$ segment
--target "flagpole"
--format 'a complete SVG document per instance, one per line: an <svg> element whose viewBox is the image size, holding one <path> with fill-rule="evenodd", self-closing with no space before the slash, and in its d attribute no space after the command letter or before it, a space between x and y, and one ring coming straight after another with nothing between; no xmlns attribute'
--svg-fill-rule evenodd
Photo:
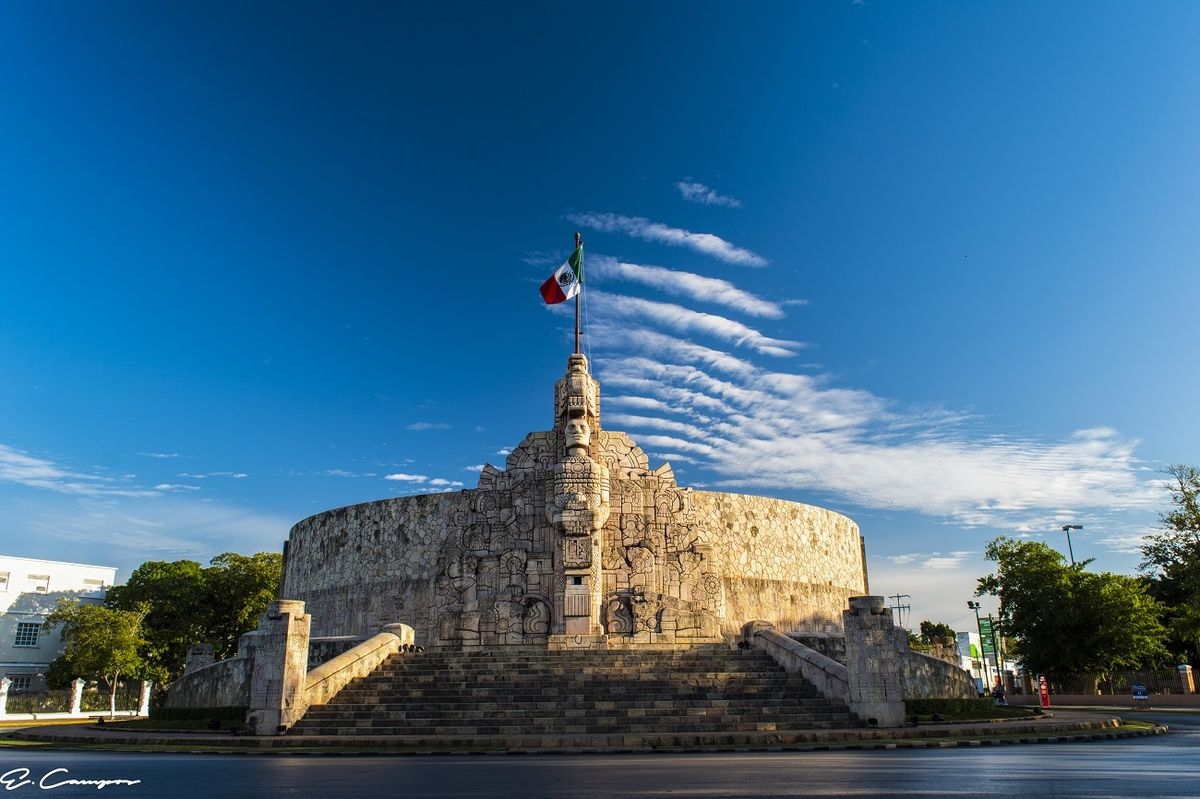
<svg viewBox="0 0 1200 799"><path fill-rule="evenodd" d="M580 296L582 293L582 260L581 258L580 269L580 286L579 291L575 297L575 307L574 311L575 315L575 354L581 354L581 348L580 344L581 340L580 313ZM575 234L575 243L577 251L582 245L581 234L577 231Z"/></svg>

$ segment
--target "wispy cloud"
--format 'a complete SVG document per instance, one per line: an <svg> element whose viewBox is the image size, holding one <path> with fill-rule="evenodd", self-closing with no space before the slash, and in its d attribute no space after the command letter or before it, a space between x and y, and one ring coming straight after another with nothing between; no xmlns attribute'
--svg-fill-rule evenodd
<svg viewBox="0 0 1200 799"><path fill-rule="evenodd" d="M669 329L681 334L704 335L741 347L745 347L761 354L782 357L792 356L805 346L800 342L771 338L741 322L719 315L696 311L680 305L652 301L630 296L614 295L593 290L589 295L592 306L607 324L622 319L634 319L646 324Z"/></svg>
<svg viewBox="0 0 1200 799"><path fill-rule="evenodd" d="M910 411L865 391L834 386L828 377L775 372L729 357L719 360L683 341L664 346L664 336L640 332L621 338L626 348L647 350L597 358L598 374L606 389L607 425L620 425L649 450L682 453L718 476L714 485L731 489L807 489L845 498L863 507L914 511L968 526L1021 524L1051 508L1079 508L1095 514L1155 503L1159 494L1140 480L1133 442L1108 429L1083 430L1055 443L980 433L980 419L955 411L924 408Z"/></svg>
<svg viewBox="0 0 1200 799"><path fill-rule="evenodd" d="M658 266L633 264L607 257L591 258L588 265L590 279L629 281L691 300L719 305L753 316L774 319L782 318L784 313L780 304L761 299L748 292L738 288L729 281L666 268Z"/></svg>
<svg viewBox="0 0 1200 799"><path fill-rule="evenodd" d="M199 500L185 493L164 492L142 497L72 497L52 504L23 502L21 510L22 528L32 541L22 552L28 556L61 559L59 552L69 551L73 562L117 565L121 570L117 579L122 582L133 568L148 560L192 559L205 562L216 553L232 551L244 553L278 550L295 519L256 511L235 504Z"/></svg>
<svg viewBox="0 0 1200 799"><path fill-rule="evenodd" d="M684 199L688 201L706 205L711 205L736 208L741 206L741 202L737 198L721 195L701 182L687 181L680 181L675 184Z"/></svg>
<svg viewBox="0 0 1200 799"><path fill-rule="evenodd" d="M47 459L35 457L0 443L0 483L7 483L68 494L87 496L120 496L133 497L154 495L153 490L122 485L105 475L85 473L62 467Z"/></svg>
<svg viewBox="0 0 1200 799"><path fill-rule="evenodd" d="M649 241L675 246L683 246L725 262L745 266L760 267L768 265L767 259L747 249L735 246L714 234L694 232L661 224L639 217L630 217L608 213L585 213L571 215L567 218L579 226L611 233L621 233Z"/></svg>
<svg viewBox="0 0 1200 799"><path fill-rule="evenodd" d="M451 425L444 423L418 422L406 425L405 429L412 431L443 430L450 429Z"/></svg>
<svg viewBox="0 0 1200 799"><path fill-rule="evenodd" d="M401 482L405 482L424 483L430 479L424 475L420 475L401 473L392 473L384 476L385 480Z"/></svg>
<svg viewBox="0 0 1200 799"><path fill-rule="evenodd" d="M443 478L430 477L426 475L401 473L394 473L383 476L385 480L396 482L410 483L428 490L447 490L461 488L465 485L460 481Z"/></svg>

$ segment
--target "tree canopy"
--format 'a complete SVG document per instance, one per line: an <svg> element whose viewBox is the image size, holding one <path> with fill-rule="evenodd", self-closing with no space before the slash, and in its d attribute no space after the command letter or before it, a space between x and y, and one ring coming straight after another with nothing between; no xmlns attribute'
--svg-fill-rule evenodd
<svg viewBox="0 0 1200 799"><path fill-rule="evenodd" d="M1088 560L1067 566L1061 554L1044 543L1000 537L989 543L984 557L997 564L997 572L979 579L977 595L990 594L1000 598L999 623L1002 633L1017 646L1017 653L1027 669L1061 677L1085 673L1108 674L1117 669L1158 665L1166 659L1166 631L1159 619L1164 609L1148 594L1146 580L1119 574L1087 572Z"/></svg>
<svg viewBox="0 0 1200 799"><path fill-rule="evenodd" d="M110 685L110 715L115 715L115 698L118 681L122 676L139 677L144 675L146 665L139 651L145 641L142 635L142 624L146 608L125 611L71 599L63 599L47 617L43 626L47 629L62 626L60 634L64 646L63 653L55 662L67 663L76 676L99 677Z"/></svg>
<svg viewBox="0 0 1200 799"><path fill-rule="evenodd" d="M920 640L926 644L932 644L948 638L952 640L957 636L954 630L950 625L944 623L927 620L923 620L920 624Z"/></svg>
<svg viewBox="0 0 1200 799"><path fill-rule="evenodd" d="M256 628L258 618L278 592L282 574L282 556L277 553L259 553L252 556L225 553L212 559L208 568L190 560L145 562L136 569L125 584L109 589L106 601L110 607L127 610L145 608L145 643L143 651L154 678L160 684L169 682L182 674L189 645L202 642L212 644L216 658L223 659L236 655L239 636Z"/></svg>
<svg viewBox="0 0 1200 799"><path fill-rule="evenodd" d="M1193 466L1173 465L1165 471L1173 509L1159 514L1161 531L1146 537L1141 548L1143 557L1141 568L1153 577L1151 593L1168 608L1167 621L1177 653L1195 663L1200 657L1200 470Z"/></svg>

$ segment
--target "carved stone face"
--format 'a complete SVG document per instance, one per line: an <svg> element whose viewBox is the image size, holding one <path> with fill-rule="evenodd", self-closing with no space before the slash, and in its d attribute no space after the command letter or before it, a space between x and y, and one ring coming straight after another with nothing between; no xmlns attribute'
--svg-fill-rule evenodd
<svg viewBox="0 0 1200 799"><path fill-rule="evenodd" d="M569 451L574 448L579 447L587 448L590 444L590 426L584 419L574 419L567 422L564 433L566 448Z"/></svg>

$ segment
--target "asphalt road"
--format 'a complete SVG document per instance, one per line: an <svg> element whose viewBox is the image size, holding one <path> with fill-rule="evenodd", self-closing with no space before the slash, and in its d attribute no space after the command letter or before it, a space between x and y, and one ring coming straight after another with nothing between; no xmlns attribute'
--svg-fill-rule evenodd
<svg viewBox="0 0 1200 799"><path fill-rule="evenodd" d="M1200 715L1143 713L1136 717L1165 722L1174 730L1165 735L1114 740L936 749L859 750L771 753L604 755L416 756L190 755L0 748L0 786L4 796L237 798L316 797L390 798L453 797L488 799L632 799L636 797L995 797L1018 799L1026 797L1200 797ZM103 780L127 781L97 786Z"/></svg>

